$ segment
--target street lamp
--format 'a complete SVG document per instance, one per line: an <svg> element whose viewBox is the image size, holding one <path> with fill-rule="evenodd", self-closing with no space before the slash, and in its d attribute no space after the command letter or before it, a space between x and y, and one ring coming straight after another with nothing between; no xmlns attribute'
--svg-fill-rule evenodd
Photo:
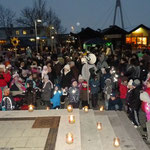
<svg viewBox="0 0 150 150"><path fill-rule="evenodd" d="M37 23L41 23L43 21L39 19L38 19L34 21L35 27L35 35L36 47L36 52L38 52L38 43L39 37L37 37Z"/></svg>

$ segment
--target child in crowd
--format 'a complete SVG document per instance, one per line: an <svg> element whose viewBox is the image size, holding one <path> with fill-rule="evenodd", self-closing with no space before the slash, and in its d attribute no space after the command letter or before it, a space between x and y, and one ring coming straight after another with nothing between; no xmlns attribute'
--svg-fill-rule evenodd
<svg viewBox="0 0 150 150"><path fill-rule="evenodd" d="M122 102L118 96L117 96L115 92L114 92L110 94L110 97L108 105L108 110L120 110L121 112L122 108Z"/></svg>
<svg viewBox="0 0 150 150"><path fill-rule="evenodd" d="M34 87L34 83L33 80L28 80L26 84L25 100L25 101L28 105L32 104L32 105L36 106L36 91Z"/></svg>
<svg viewBox="0 0 150 150"><path fill-rule="evenodd" d="M62 91L60 91L60 89L58 85L57 84L54 88L54 91L53 96L50 100L50 101L52 105L52 109L56 109L60 108L60 101L62 93Z"/></svg>
<svg viewBox="0 0 150 150"><path fill-rule="evenodd" d="M108 104L110 97L111 92L112 94L112 82L110 78L109 78L105 80L104 92L103 90L104 94L105 102L105 109L108 110Z"/></svg>
<svg viewBox="0 0 150 150"><path fill-rule="evenodd" d="M72 86L69 88L68 92L69 96L69 102L73 107L74 108L79 108L79 94L80 94L77 81L76 80L72 80Z"/></svg>
<svg viewBox="0 0 150 150"><path fill-rule="evenodd" d="M121 99L123 106L123 110L125 110L126 98L127 93L128 89L127 88L128 78L125 76L121 78L121 82L119 84L120 100Z"/></svg>
<svg viewBox="0 0 150 150"><path fill-rule="evenodd" d="M78 80L78 87L80 91L82 88L82 83L84 80L82 76L83 75L79 75Z"/></svg>
<svg viewBox="0 0 150 150"><path fill-rule="evenodd" d="M98 77L97 75L93 76L92 80L91 78L90 80L90 82L89 85L90 83L91 93L92 103L92 107L95 108L97 107L98 95L100 83L98 79Z"/></svg>
<svg viewBox="0 0 150 150"><path fill-rule="evenodd" d="M80 92L80 99L82 103L82 107L87 106L89 106L88 101L89 100L90 88L88 86L87 81L83 81L82 84L82 88ZM89 90L89 91L88 92L88 90Z"/></svg>

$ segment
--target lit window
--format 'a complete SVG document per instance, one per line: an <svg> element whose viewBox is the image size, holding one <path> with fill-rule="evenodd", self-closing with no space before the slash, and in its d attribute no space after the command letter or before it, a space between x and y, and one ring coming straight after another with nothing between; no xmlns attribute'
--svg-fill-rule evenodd
<svg viewBox="0 0 150 150"><path fill-rule="evenodd" d="M126 43L127 43L131 44L132 42L131 41L131 37L126 37Z"/></svg>
<svg viewBox="0 0 150 150"><path fill-rule="evenodd" d="M17 35L21 34L20 33L17 29L16 34Z"/></svg>
<svg viewBox="0 0 150 150"><path fill-rule="evenodd" d="M140 44L147 45L147 38L145 37L137 37L137 44Z"/></svg>
<svg viewBox="0 0 150 150"><path fill-rule="evenodd" d="M23 30L23 35L26 35L27 33L27 31Z"/></svg>
<svg viewBox="0 0 150 150"><path fill-rule="evenodd" d="M136 44L136 37L132 37L132 43L135 44Z"/></svg>

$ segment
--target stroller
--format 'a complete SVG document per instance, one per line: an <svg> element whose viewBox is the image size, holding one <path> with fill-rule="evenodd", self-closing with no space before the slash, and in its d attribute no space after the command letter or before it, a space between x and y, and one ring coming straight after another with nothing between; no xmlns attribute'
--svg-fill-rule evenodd
<svg viewBox="0 0 150 150"><path fill-rule="evenodd" d="M10 94L10 89L9 88L5 88L4 90L4 94L2 95L3 97L1 103L2 111L10 110L14 110L15 108L15 104L16 104L13 100L13 99Z"/></svg>

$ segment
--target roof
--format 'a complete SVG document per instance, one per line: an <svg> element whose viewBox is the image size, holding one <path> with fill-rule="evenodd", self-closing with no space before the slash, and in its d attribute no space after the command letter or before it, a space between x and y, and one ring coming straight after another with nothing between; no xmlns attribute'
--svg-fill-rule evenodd
<svg viewBox="0 0 150 150"><path fill-rule="evenodd" d="M150 30L150 28L142 24L140 24L140 25L134 28L128 32L129 34L141 27L147 29L145 30Z"/></svg>
<svg viewBox="0 0 150 150"><path fill-rule="evenodd" d="M102 29L102 34L106 35L109 34L127 34L127 31L123 29L118 26L114 25L110 26L110 27L103 30Z"/></svg>
<svg viewBox="0 0 150 150"><path fill-rule="evenodd" d="M82 39L89 39L99 37L101 37L101 33L92 29L88 27L84 29L82 29L82 31L76 34L72 33L70 34L77 37L80 37Z"/></svg>

